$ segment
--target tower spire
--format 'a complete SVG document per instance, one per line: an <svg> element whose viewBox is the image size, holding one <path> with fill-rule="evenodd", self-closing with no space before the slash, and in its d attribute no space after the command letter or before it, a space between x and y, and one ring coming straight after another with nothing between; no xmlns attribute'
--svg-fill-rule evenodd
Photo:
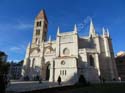
<svg viewBox="0 0 125 93"><path fill-rule="evenodd" d="M74 28L74 33L77 33L78 29L77 30L77 25L75 23Z"/></svg>
<svg viewBox="0 0 125 93"><path fill-rule="evenodd" d="M92 36L96 35L95 29L91 18L90 20L90 29L89 36L91 36L92 34Z"/></svg>
<svg viewBox="0 0 125 93"><path fill-rule="evenodd" d="M47 40L48 24L48 23L46 15L44 10L41 10L37 16L36 16L34 24L34 31L32 41L33 47L40 45L41 45L42 42Z"/></svg>
<svg viewBox="0 0 125 93"><path fill-rule="evenodd" d="M37 19L45 19L47 22L48 24L48 22L45 11L44 9L40 11L36 18Z"/></svg>

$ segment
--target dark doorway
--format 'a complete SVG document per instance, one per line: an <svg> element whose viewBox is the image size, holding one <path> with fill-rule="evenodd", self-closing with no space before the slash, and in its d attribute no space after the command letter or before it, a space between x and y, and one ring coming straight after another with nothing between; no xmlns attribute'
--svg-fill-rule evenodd
<svg viewBox="0 0 125 93"><path fill-rule="evenodd" d="M80 75L79 79L79 83L81 84L85 84L83 85L87 84L85 77L82 75Z"/></svg>
<svg viewBox="0 0 125 93"><path fill-rule="evenodd" d="M46 80L49 80L50 74L50 64L48 64L46 70Z"/></svg>

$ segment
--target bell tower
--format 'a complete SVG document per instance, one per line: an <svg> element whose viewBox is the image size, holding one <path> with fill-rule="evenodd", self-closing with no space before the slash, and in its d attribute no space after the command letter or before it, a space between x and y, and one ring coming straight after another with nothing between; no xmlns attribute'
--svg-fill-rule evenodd
<svg viewBox="0 0 125 93"><path fill-rule="evenodd" d="M37 46L42 45L40 44L44 41L46 41L47 37L48 23L48 21L44 10L41 10L39 14L36 16L34 24L34 30L33 35L32 44L34 47Z"/></svg>

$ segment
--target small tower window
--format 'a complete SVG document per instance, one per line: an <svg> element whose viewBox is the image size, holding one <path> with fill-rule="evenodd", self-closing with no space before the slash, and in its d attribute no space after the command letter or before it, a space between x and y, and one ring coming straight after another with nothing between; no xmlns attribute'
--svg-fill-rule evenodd
<svg viewBox="0 0 125 93"><path fill-rule="evenodd" d="M42 26L41 25L41 21L38 21L36 25L38 27Z"/></svg>
<svg viewBox="0 0 125 93"><path fill-rule="evenodd" d="M37 29L36 31L36 35L40 35L40 29Z"/></svg>
<svg viewBox="0 0 125 93"><path fill-rule="evenodd" d="M92 55L89 56L90 62L90 66L93 66L94 68L94 59Z"/></svg>

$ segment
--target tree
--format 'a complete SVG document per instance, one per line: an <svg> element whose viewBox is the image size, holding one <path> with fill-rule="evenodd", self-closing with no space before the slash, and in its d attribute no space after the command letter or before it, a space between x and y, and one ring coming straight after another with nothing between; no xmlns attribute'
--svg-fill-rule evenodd
<svg viewBox="0 0 125 93"><path fill-rule="evenodd" d="M0 93L5 93L5 91L7 84L7 79L8 81L7 76L9 67L9 63L3 62L0 61Z"/></svg>

